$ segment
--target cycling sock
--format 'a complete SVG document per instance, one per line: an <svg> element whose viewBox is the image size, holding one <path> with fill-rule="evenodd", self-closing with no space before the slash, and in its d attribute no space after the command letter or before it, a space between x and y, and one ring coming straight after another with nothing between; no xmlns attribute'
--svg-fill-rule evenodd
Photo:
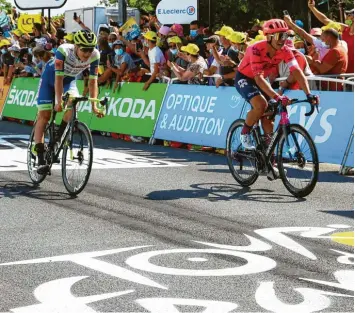
<svg viewBox="0 0 355 313"><path fill-rule="evenodd" d="M60 125L57 133L56 140L59 141L63 134L65 129L66 129L68 123L63 120L62 121Z"/></svg>
<svg viewBox="0 0 355 313"><path fill-rule="evenodd" d="M249 134L252 128L252 126L249 126L245 123L242 129L241 134L244 135Z"/></svg>
<svg viewBox="0 0 355 313"><path fill-rule="evenodd" d="M45 164L44 155L44 143L40 143L36 144L34 149L37 153L37 156L39 165L43 165Z"/></svg>

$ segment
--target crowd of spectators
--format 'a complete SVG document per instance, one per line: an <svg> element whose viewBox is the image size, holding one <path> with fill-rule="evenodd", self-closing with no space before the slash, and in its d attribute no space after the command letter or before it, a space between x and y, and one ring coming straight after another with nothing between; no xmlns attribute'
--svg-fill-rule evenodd
<svg viewBox="0 0 355 313"><path fill-rule="evenodd" d="M120 87L120 82L142 82L146 91L152 83L172 81L170 82L176 84L211 85L216 87L225 86L233 86L235 74L247 48L257 41L266 39L262 31L262 22L245 32L241 29L234 29L226 25L214 31L197 21L190 22L189 29L178 24L161 25L154 14L142 15L139 25L140 32L132 38L124 37L118 26L102 27L99 31L98 48L101 54L98 84L110 86L115 90ZM330 20L316 8L314 1L310 0L308 5L310 10L324 27L313 28L307 33L301 21L293 21L290 16L283 17L289 28L287 45L293 50L295 57L306 76L315 75L337 75L354 72L354 9L346 11L345 24ZM4 84L10 84L13 77L39 77L47 59L43 57L43 50L47 55L54 54L60 44L73 42L73 33L66 33L64 19L53 20L48 26L48 19L42 16L42 23L35 23L29 35L16 28L17 13L14 9L9 18L10 29L0 29L0 71L4 79ZM269 80L274 80L278 77L287 77L288 79L280 83L281 88L298 89L298 84L294 82L285 64L280 64ZM342 90L342 83L328 85L328 90ZM77 16L75 20L83 29L87 28ZM312 86L316 89L323 86Z"/></svg>

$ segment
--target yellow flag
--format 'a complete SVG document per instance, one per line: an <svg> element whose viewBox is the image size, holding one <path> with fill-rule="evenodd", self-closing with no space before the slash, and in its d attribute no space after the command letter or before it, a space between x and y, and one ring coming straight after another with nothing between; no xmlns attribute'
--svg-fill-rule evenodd
<svg viewBox="0 0 355 313"><path fill-rule="evenodd" d="M21 14L19 18L18 19L18 29L25 33L32 33L33 31L33 27L34 23L42 23L41 18L41 14Z"/></svg>

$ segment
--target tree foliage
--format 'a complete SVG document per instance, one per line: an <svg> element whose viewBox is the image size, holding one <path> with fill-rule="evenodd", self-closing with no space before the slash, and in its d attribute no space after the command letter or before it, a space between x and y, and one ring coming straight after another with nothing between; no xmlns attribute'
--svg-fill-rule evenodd
<svg viewBox="0 0 355 313"><path fill-rule="evenodd" d="M4 0L0 0L0 8L5 11L11 10L12 6L12 4L8 1Z"/></svg>
<svg viewBox="0 0 355 313"><path fill-rule="evenodd" d="M303 21L305 25L308 25L308 0L253 0L225 0L221 1L215 0L199 0L200 20L208 25L209 19L214 27L219 27L224 24L229 25L238 30L244 30L250 28L257 19L261 21L273 18L282 18L283 14L283 10L287 10L294 19L299 19ZM330 17L339 20L339 8L338 4L339 0L329 0L329 2L322 0L315 0L319 4L318 8ZM135 7L145 12L155 11L154 10L160 0L127 0L129 7ZM101 3L110 6L117 6L117 0L101 0ZM342 0L348 9L354 6L354 0ZM312 25L318 25L316 20L313 16L312 21ZM211 3L211 16L209 16L209 3ZM169 0L173 2L176 0Z"/></svg>

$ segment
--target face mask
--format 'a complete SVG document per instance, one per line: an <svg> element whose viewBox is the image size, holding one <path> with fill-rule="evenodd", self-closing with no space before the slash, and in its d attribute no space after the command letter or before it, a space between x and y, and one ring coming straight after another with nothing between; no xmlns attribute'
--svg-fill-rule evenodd
<svg viewBox="0 0 355 313"><path fill-rule="evenodd" d="M211 49L213 48L209 49L209 53L212 54L213 54L213 49Z"/></svg>
<svg viewBox="0 0 355 313"><path fill-rule="evenodd" d="M12 52L11 55L13 58L17 58L16 57Z"/></svg>
<svg viewBox="0 0 355 313"><path fill-rule="evenodd" d="M7 50L3 48L2 50L1 48L1 53L3 54L7 53Z"/></svg>
<svg viewBox="0 0 355 313"><path fill-rule="evenodd" d="M32 48L28 48L28 53L31 54L32 54Z"/></svg>
<svg viewBox="0 0 355 313"><path fill-rule="evenodd" d="M303 54L307 53L305 52L305 48L300 48L302 49L296 49Z"/></svg>
<svg viewBox="0 0 355 313"><path fill-rule="evenodd" d="M176 55L178 52L178 50L176 49L170 49L170 52L174 55Z"/></svg>
<svg viewBox="0 0 355 313"><path fill-rule="evenodd" d="M346 21L345 19L345 24L349 26L352 26L353 22L352 20L348 19Z"/></svg>
<svg viewBox="0 0 355 313"><path fill-rule="evenodd" d="M196 30L190 30L190 36L192 37L196 37L198 35L198 31Z"/></svg>
<svg viewBox="0 0 355 313"><path fill-rule="evenodd" d="M149 45L147 41L144 41L143 44L145 47L149 47Z"/></svg>
<svg viewBox="0 0 355 313"><path fill-rule="evenodd" d="M123 49L121 48L119 49L115 49L115 54L118 55L122 55L123 53Z"/></svg>
<svg viewBox="0 0 355 313"><path fill-rule="evenodd" d="M52 51L54 54L57 52L57 48L53 48Z"/></svg>
<svg viewBox="0 0 355 313"><path fill-rule="evenodd" d="M111 49L113 47L113 43L111 42L108 43L108 44Z"/></svg>

